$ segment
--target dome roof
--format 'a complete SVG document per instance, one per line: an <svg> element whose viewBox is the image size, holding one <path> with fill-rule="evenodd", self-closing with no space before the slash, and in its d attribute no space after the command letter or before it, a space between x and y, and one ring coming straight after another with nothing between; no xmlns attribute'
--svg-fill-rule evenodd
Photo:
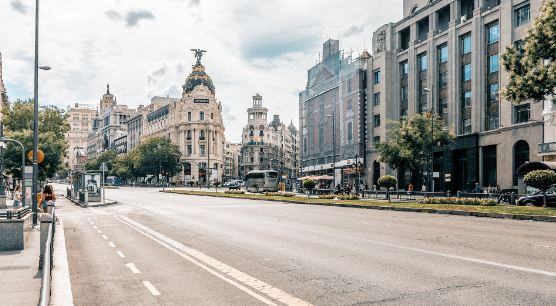
<svg viewBox="0 0 556 306"><path fill-rule="evenodd" d="M292 132L297 132L297 130L295 126L293 125L293 121L291 121L289 126L288 127L289 131Z"/></svg>
<svg viewBox="0 0 556 306"><path fill-rule="evenodd" d="M196 86L201 85L205 85L211 92L213 95L215 92L215 88L211 79L205 72L205 68L202 64L198 63L193 67L193 71L190 74L186 79L184 86L183 84L183 89L185 93L189 93L193 91Z"/></svg>

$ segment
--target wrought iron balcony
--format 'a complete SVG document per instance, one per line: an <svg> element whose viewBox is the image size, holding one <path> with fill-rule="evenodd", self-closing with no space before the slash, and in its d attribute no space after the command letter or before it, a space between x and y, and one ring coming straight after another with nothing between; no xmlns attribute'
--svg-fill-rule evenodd
<svg viewBox="0 0 556 306"><path fill-rule="evenodd" d="M539 154L556 153L556 142L552 142L550 143L542 143L538 145L538 152Z"/></svg>

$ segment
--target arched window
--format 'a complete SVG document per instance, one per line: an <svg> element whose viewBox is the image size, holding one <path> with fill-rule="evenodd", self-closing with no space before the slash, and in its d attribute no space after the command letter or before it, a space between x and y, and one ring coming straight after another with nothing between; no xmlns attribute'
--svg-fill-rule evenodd
<svg viewBox="0 0 556 306"><path fill-rule="evenodd" d="M410 14L412 15L418 10L418 6L415 6L411 9Z"/></svg>
<svg viewBox="0 0 556 306"><path fill-rule="evenodd" d="M530 153L529 146L527 142L523 140L519 140L514 146L514 156L513 181L514 186L518 184L517 181L517 177L515 171L522 165L526 162L529 161L529 157Z"/></svg>
<svg viewBox="0 0 556 306"><path fill-rule="evenodd" d="M262 130L259 131L259 135L260 137L264 136L264 131Z"/></svg>

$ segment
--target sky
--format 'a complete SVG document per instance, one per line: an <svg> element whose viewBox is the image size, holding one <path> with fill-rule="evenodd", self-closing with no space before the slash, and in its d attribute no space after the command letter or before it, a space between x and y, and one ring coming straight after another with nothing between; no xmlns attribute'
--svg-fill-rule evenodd
<svg viewBox="0 0 556 306"><path fill-rule="evenodd" d="M195 61L191 48L207 49L202 61L216 88L216 97L222 102L227 141L241 142L241 131L247 120L246 110L251 104L253 94L260 93L263 97L263 105L269 109L269 118L278 113L283 121L298 126L298 93L304 89L307 81L307 70L317 62L324 41L330 38L339 39L341 49L360 53L366 48L370 50L373 31L385 23L398 21L402 16L402 0L175 0L49 0L40 2L40 65L52 66L52 70L39 72L39 101L41 105L56 105L62 107L75 103L98 104L108 82L119 103L135 108L140 104L147 105L153 96L181 97L183 84ZM34 0L0 0L0 49L3 59L3 77L10 100L30 98L33 92L34 30Z"/></svg>

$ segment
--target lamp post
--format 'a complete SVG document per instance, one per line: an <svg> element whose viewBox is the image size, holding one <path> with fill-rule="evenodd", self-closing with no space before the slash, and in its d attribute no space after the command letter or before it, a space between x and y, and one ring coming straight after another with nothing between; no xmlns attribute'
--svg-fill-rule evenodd
<svg viewBox="0 0 556 306"><path fill-rule="evenodd" d="M32 163L33 169L32 194L33 226L37 225L38 185L38 139L39 119L38 86L38 70L50 70L51 68L47 66L43 66L39 67L38 63L39 37L39 0L36 0L35 21L35 47L34 70L34 111L33 134L33 154Z"/></svg>
<svg viewBox="0 0 556 306"><path fill-rule="evenodd" d="M431 142L430 146L431 154L430 159L429 174L430 178L429 182L430 186L429 190L434 193L434 176L433 171L434 171L433 167L434 153L434 101L434 97L432 97L430 112L431 116ZM424 91L428 93L432 93L432 89L424 87Z"/></svg>
<svg viewBox="0 0 556 306"><path fill-rule="evenodd" d="M332 122L333 150L333 173L334 189L336 186L336 177L335 173L336 163L336 141L335 122L335 110L332 115L326 115L327 118L332 118Z"/></svg>

